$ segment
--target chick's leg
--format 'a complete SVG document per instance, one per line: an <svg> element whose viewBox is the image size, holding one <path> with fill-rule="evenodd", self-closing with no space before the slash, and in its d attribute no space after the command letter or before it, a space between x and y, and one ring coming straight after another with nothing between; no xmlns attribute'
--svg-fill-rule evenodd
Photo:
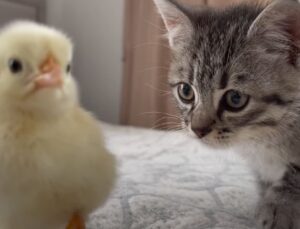
<svg viewBox="0 0 300 229"><path fill-rule="evenodd" d="M83 218L79 215L78 214L74 214L69 222L68 227L67 225L66 229L85 229L85 222Z"/></svg>

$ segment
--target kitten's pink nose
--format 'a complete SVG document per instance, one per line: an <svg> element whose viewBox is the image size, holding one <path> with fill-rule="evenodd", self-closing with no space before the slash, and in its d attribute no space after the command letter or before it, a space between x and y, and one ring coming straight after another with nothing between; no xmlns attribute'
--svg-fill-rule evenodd
<svg viewBox="0 0 300 229"><path fill-rule="evenodd" d="M192 128L193 132L200 138L202 138L209 134L212 130L212 128L210 127L199 127L201 128L195 127L197 128Z"/></svg>

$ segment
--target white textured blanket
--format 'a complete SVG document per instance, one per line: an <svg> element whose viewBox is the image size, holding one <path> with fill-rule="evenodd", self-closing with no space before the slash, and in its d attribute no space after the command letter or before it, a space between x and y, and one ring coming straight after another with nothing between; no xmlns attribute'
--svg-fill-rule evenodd
<svg viewBox="0 0 300 229"><path fill-rule="evenodd" d="M247 229L254 228L253 218L256 201L256 195L255 180L243 162L233 153L208 149L199 144L197 140L191 139L180 133L167 132L124 127L119 127L104 125L104 130L109 147L119 160L119 179L115 191L105 205L91 216L88 229Z"/></svg>

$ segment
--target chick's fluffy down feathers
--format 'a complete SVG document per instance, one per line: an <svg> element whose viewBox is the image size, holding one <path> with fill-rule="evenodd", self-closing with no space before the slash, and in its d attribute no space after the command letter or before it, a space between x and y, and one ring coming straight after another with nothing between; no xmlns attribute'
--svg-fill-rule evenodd
<svg viewBox="0 0 300 229"><path fill-rule="evenodd" d="M29 77L38 73L38 67L48 53L52 53L63 70L70 60L71 46L69 39L59 32L53 29L31 23L18 23L9 26L0 35L0 50L6 50L0 54L0 111L0 229L53 229L64 228L73 214L77 213L85 217L102 204L107 198L113 186L115 178L115 161L113 156L107 151L96 119L78 105L76 84L72 76L62 72L63 82L62 88L49 88L29 93ZM15 77L4 63L17 56L22 61L24 72ZM22 85L28 89L21 90ZM17 92L9 90L21 89Z"/></svg>

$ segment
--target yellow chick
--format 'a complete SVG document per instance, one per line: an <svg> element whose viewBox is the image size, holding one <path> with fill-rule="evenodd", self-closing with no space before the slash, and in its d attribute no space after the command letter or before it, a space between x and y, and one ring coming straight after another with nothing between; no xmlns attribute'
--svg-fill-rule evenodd
<svg viewBox="0 0 300 229"><path fill-rule="evenodd" d="M60 228L77 229L83 229L85 220L88 214L104 202L112 189L115 178L115 160L105 147L98 123L90 114L80 107L78 100L76 83L71 74L72 44L69 38L62 33L52 28L30 22L16 22L5 27L0 33L0 204L0 229L56 229Z"/></svg>

